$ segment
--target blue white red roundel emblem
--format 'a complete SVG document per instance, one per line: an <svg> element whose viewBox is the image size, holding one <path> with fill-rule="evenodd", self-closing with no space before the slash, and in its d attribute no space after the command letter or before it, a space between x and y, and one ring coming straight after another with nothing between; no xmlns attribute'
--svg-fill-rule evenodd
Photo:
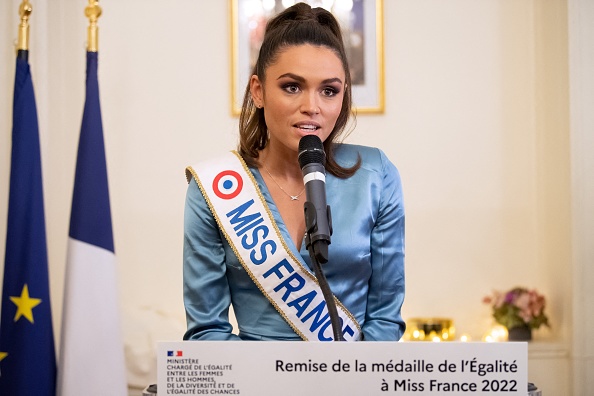
<svg viewBox="0 0 594 396"><path fill-rule="evenodd" d="M236 197L241 191L243 187L243 180L241 176L236 172L232 170L227 170L219 173L214 179L212 187L214 192L219 198L224 199L232 199Z"/></svg>

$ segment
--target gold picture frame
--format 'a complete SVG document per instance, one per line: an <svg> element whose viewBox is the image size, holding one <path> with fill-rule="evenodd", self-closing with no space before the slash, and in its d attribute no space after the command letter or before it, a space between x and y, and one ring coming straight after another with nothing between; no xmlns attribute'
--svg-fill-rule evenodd
<svg viewBox="0 0 594 396"><path fill-rule="evenodd" d="M384 70L383 25L383 0L336 0L332 1L312 0L302 0L313 5L325 4L333 4L330 10L336 16L344 30L344 38L347 49L353 82L353 107L357 114L379 114L384 112ZM234 116L239 115L245 91L255 59L259 50L259 41L262 37L266 21L283 9L282 0L229 0L230 5L231 47L231 111ZM344 4L352 6L345 9Z"/></svg>

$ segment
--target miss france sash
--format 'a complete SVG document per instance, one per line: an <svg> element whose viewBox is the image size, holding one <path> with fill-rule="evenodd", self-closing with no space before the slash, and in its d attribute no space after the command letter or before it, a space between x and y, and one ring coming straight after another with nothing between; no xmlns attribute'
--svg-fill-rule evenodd
<svg viewBox="0 0 594 396"><path fill-rule="evenodd" d="M255 179L240 156L234 151L214 160L207 161L186 169L187 180L195 179L220 229L243 267L260 290L299 336L304 340L321 341L333 341L333 332L325 301L315 276L306 269L306 263L292 253L285 242L257 184ZM335 298L345 341L358 341L361 337L361 330L353 315Z"/></svg>

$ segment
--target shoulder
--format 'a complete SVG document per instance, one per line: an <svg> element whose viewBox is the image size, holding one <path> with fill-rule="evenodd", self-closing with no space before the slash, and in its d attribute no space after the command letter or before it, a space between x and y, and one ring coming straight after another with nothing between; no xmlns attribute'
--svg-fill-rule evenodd
<svg viewBox="0 0 594 396"><path fill-rule="evenodd" d="M199 181L201 175L209 175L213 172L219 173L222 171L232 169L238 170L247 169L244 160L234 151L230 151L228 152L219 154L215 156L203 159L192 165L187 166L185 170L186 180L189 184L192 180Z"/></svg>
<svg viewBox="0 0 594 396"><path fill-rule="evenodd" d="M356 164L359 158L361 159L361 169L370 172L378 172L383 173L387 171L391 172L395 171L397 172L396 168L383 151L379 148L359 145L347 144L337 144L334 149L334 153L336 160L341 166L350 167Z"/></svg>
<svg viewBox="0 0 594 396"><path fill-rule="evenodd" d="M382 150L378 148L365 146L345 144L340 144L335 147L334 154L337 162L342 166L348 167L355 165L360 158L361 165L354 175L347 179L333 180L332 186L338 190L350 186L355 186L355 190L351 190L351 195L361 194L361 200L364 201L368 196L374 202L378 211L377 214L384 213L385 208L394 207L403 207L402 184L400 174L397 168Z"/></svg>

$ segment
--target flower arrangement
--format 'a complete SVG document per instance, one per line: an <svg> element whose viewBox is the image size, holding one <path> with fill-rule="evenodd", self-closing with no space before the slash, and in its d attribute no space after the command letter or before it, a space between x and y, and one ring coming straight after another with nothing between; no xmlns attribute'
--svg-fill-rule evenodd
<svg viewBox="0 0 594 396"><path fill-rule="evenodd" d="M483 303L491 305L494 319L500 324L504 326L508 329L519 327L528 326L532 329L536 329L543 325L549 326L548 319L544 312L545 304L545 297L534 290L530 290L523 287L516 287L505 293L494 291L492 295L484 297Z"/></svg>

